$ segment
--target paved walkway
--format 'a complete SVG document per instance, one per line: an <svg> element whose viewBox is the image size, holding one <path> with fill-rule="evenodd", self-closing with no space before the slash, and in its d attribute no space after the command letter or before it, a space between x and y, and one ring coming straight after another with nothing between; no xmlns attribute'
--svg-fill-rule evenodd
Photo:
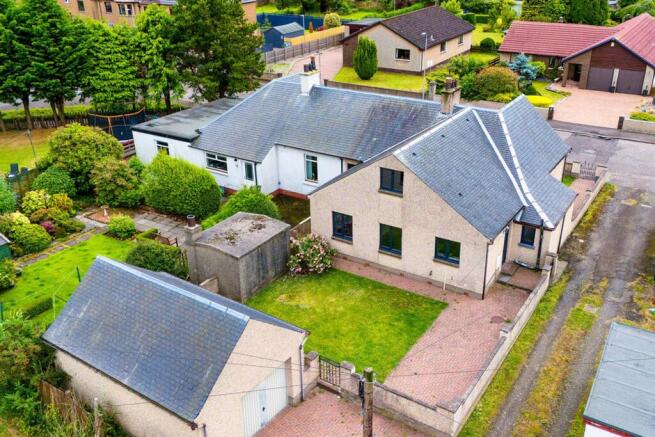
<svg viewBox="0 0 655 437"><path fill-rule="evenodd" d="M568 92L572 94L559 102L555 107L554 120L559 121L611 128L617 127L619 117L630 113L647 98L638 95L615 93L582 89L572 86L562 87L559 83L552 85L554 89Z"/></svg>
<svg viewBox="0 0 655 437"><path fill-rule="evenodd" d="M444 291L439 287L393 274L368 266L338 258L334 263L337 268L448 303L448 307L441 313L433 325L418 341L389 376L384 380L386 385L432 405L456 406L476 379L497 344L503 322L513 319L527 297L527 293L514 288L496 284L488 291L484 301L456 293Z"/></svg>
<svg viewBox="0 0 655 437"><path fill-rule="evenodd" d="M160 235L166 238L171 242L177 239L178 245L183 246L185 239L185 233L184 228L186 224L182 219L176 218L158 213L154 212L144 212L134 216L133 218L138 231L142 232L152 228L158 229Z"/></svg>
<svg viewBox="0 0 655 437"><path fill-rule="evenodd" d="M336 46L325 50L321 53L320 57L315 55L317 67L320 72L322 80L328 79L329 80L333 79L342 67L343 62L342 55L342 46ZM289 73L290 74L303 72L303 65L309 63L311 55L297 59L294 64Z"/></svg>
<svg viewBox="0 0 655 437"><path fill-rule="evenodd" d="M328 436L333 437L362 436L362 417L360 413L360 407L357 403L345 401L335 394L319 388L313 391L305 401L296 407L291 407L282 412L259 433L256 437L299 437L312 436L319 437ZM401 423L389 419L378 414L374 414L373 427L374 436L394 436L419 437L424 435Z"/></svg>

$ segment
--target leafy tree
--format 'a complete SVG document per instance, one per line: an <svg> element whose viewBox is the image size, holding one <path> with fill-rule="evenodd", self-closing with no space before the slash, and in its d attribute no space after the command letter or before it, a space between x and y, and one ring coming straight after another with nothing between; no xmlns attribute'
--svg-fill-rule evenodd
<svg viewBox="0 0 655 437"><path fill-rule="evenodd" d="M139 14L136 21L137 31L136 36L138 52L138 62L143 74L148 97L152 97L160 100L162 96L168 112L172 110L171 103L172 97L180 97L183 93L180 74L177 70L178 52L174 39L174 23L173 18L163 6L151 5L143 13Z"/></svg>
<svg viewBox="0 0 655 437"><path fill-rule="evenodd" d="M139 84L134 56L136 51L135 30L122 25L111 28L105 23L93 20L87 23L89 34L84 47L93 56L89 56L88 74L83 82L83 90L85 95L91 97L94 106L100 111L122 113L135 103Z"/></svg>
<svg viewBox="0 0 655 437"><path fill-rule="evenodd" d="M118 159L122 158L123 148L116 138L97 128L88 127L73 123L56 131L50 138L48 143L50 150L48 156L53 165L67 171L75 182L78 191L87 193L90 189L89 176L98 161L107 157Z"/></svg>
<svg viewBox="0 0 655 437"><path fill-rule="evenodd" d="M375 41L367 37L360 37L356 48L353 55L353 67L358 76L363 80L368 80L372 78L377 71L378 66L377 53L377 49Z"/></svg>
<svg viewBox="0 0 655 437"><path fill-rule="evenodd" d="M16 197L13 191L2 177L0 180L0 214L9 213L15 211L17 206Z"/></svg>
<svg viewBox="0 0 655 437"><path fill-rule="evenodd" d="M518 95L518 79L516 74L508 68L504 67L498 67L494 66L483 69L478 75L476 79L476 84L480 97L484 99L489 99L499 94Z"/></svg>
<svg viewBox="0 0 655 437"><path fill-rule="evenodd" d="M489 23L493 28L505 30L510 26L512 21L516 18L516 12L513 8L514 4L513 0L492 0L489 4L488 14L489 16Z"/></svg>
<svg viewBox="0 0 655 437"><path fill-rule="evenodd" d="M511 70L515 72L518 76L518 82L520 90L524 90L532 85L532 81L536 79L538 72L538 68L530 62L530 60L525 54L521 54L516 57L514 61L508 65Z"/></svg>
<svg viewBox="0 0 655 437"><path fill-rule="evenodd" d="M486 62L474 57L470 56L457 56L452 58L448 64L447 69L450 74L460 78L470 73L477 73L484 68L487 64Z"/></svg>
<svg viewBox="0 0 655 437"><path fill-rule="evenodd" d="M461 5L464 10L476 13L482 14L488 12L489 4L488 0L462 0Z"/></svg>
<svg viewBox="0 0 655 437"><path fill-rule="evenodd" d="M194 165L185 160L174 158L164 154L159 154L148 167L144 170L142 190L147 205L164 212L182 215L192 214L201 219L209 216L218 210L221 198L221 190L214 178L208 170Z"/></svg>
<svg viewBox="0 0 655 437"><path fill-rule="evenodd" d="M442 8L450 12L455 15L460 15L463 11L461 6L458 0L448 0L441 4Z"/></svg>
<svg viewBox="0 0 655 437"><path fill-rule="evenodd" d="M135 207L141 203L142 198L139 185L140 185L137 173L123 161L111 157L107 157L97 162L90 174L90 182L94 189L98 203L113 206Z"/></svg>
<svg viewBox="0 0 655 437"><path fill-rule="evenodd" d="M241 92L253 90L259 87L259 79L264 70L264 64L261 60L261 55L257 50L262 44L262 37L255 34L258 25L247 22L240 2L233 0L179 0L173 11L177 33L180 37L180 46L183 51L181 64L184 80L192 87L196 98L201 97L207 100L212 100Z"/></svg>
<svg viewBox="0 0 655 437"><path fill-rule="evenodd" d="M608 19L609 13L609 6L607 0L570 0L570 9L569 20L574 23L579 23L597 25L604 25Z"/></svg>
<svg viewBox="0 0 655 437"><path fill-rule="evenodd" d="M39 323L26 320L20 314L0 322L0 391L5 392L7 386L22 384L29 384L33 377L42 370L41 365L45 360L48 354L40 339L43 329Z"/></svg>
<svg viewBox="0 0 655 437"><path fill-rule="evenodd" d="M201 223L204 228L208 228L226 219L239 212L245 212L265 215L277 219L281 218L277 206L272 200L271 196L262 193L260 187L244 187L228 198L227 202L220 208L219 212L209 217Z"/></svg>
<svg viewBox="0 0 655 437"><path fill-rule="evenodd" d="M537 21L556 22L562 17L567 18L568 13L566 0L524 0L522 4L520 19L530 21Z"/></svg>

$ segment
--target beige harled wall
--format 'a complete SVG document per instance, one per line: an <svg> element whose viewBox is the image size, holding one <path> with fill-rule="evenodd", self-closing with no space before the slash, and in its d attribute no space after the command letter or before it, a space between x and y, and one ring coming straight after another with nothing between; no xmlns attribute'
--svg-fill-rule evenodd
<svg viewBox="0 0 655 437"><path fill-rule="evenodd" d="M478 295L482 294L485 275L484 271L489 241L409 170L394 156L388 156L341 179L311 195L310 200L312 231L329 239L332 246L344 254L389 268L409 273L441 285L445 279L447 287L460 291L468 291ZM381 223L403 228L402 258L379 252L379 227ZM461 242L460 263L458 267L434 261L435 236ZM404 195L400 197L379 192L380 167L404 171ZM332 239L332 211L353 215L353 244ZM502 251L503 238L497 238L489 249L490 257ZM494 277L494 263L490 261L487 278Z"/></svg>
<svg viewBox="0 0 655 437"><path fill-rule="evenodd" d="M244 392L256 387L279 366L286 362L289 385L288 393L290 402L297 402L300 396L299 349L303 342L305 334L285 329L250 319L227 364L214 386L206 403L196 420L197 425L206 425L206 437L243 436L243 428L241 399L245 396ZM203 436L201 428L194 430L185 422L162 408L151 403L142 397L60 350L57 354L57 362L61 369L71 376L71 383L74 390L89 406L97 396L101 404L116 413L117 419L126 430L137 437L164 436ZM110 405L131 404L112 408Z"/></svg>
<svg viewBox="0 0 655 437"><path fill-rule="evenodd" d="M361 35L371 38L376 42L378 57L378 67L382 69L415 72L417 73L422 72L421 63L421 50L406 40L382 25L372 26L370 30L362 32ZM463 44L458 44L459 37L447 41L446 51L442 53L438 44L428 50L423 63L424 69L429 69L434 66L447 62L449 58L471 51L472 33L468 33L464 35ZM407 61L395 59L395 48L406 49L410 50L410 60Z"/></svg>

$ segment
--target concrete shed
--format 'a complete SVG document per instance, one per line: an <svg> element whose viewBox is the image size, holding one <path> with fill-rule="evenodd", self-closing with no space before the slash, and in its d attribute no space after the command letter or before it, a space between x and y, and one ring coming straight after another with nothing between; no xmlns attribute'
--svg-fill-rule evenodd
<svg viewBox="0 0 655 437"><path fill-rule="evenodd" d="M192 281L199 283L208 289L240 302L244 302L258 290L286 271L290 233L290 225L275 219L261 215L240 212L204 231L199 225L187 226L187 239L186 243L190 274Z"/></svg>

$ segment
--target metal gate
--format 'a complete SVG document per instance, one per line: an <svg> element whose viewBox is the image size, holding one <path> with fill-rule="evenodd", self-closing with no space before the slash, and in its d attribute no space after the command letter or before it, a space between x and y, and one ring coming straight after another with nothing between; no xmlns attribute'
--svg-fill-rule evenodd
<svg viewBox="0 0 655 437"><path fill-rule="evenodd" d="M325 382L331 385L338 387L340 386L340 365L336 362L322 356L319 356L319 379L321 382Z"/></svg>
<svg viewBox="0 0 655 437"><path fill-rule="evenodd" d="M595 180L596 178L596 167L594 163L584 162L582 162L580 166L580 176L582 179L591 180Z"/></svg>

